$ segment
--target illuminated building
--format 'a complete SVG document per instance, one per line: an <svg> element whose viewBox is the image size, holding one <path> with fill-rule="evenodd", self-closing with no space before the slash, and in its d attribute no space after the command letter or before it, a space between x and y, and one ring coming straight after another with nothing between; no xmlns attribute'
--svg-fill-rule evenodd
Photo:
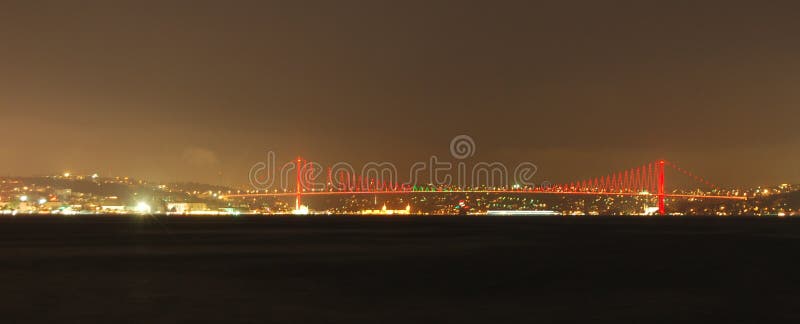
<svg viewBox="0 0 800 324"><path fill-rule="evenodd" d="M389 210L385 204L384 204L381 209L377 210L362 210L359 214L368 215L410 215L411 208L408 204L405 209L393 210Z"/></svg>
<svg viewBox="0 0 800 324"><path fill-rule="evenodd" d="M207 203L167 203L167 214L185 214L195 212L199 212L208 211Z"/></svg>

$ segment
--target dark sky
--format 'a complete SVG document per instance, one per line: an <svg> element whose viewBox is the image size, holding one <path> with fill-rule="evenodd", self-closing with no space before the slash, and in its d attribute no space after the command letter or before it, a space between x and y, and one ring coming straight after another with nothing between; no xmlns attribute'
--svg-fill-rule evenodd
<svg viewBox="0 0 800 324"><path fill-rule="evenodd" d="M323 162L393 161L402 166L434 154L447 157L450 138L469 133L477 142L476 160L537 163L541 179L559 181L603 174L661 158L672 160L723 185L749 185L800 182L798 115L800 104L800 6L794 1L553 1L548 3L485 1L1 1L0 8L0 131L3 136L0 165L2 175L54 174L62 171L126 175L158 180L187 180L246 185L249 166L262 159L268 149L276 150L279 160L300 155Z"/></svg>

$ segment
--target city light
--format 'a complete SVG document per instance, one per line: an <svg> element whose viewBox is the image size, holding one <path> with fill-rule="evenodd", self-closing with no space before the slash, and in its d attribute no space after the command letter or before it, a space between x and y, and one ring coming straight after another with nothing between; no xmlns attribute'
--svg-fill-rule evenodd
<svg viewBox="0 0 800 324"><path fill-rule="evenodd" d="M308 215L309 213L309 209L307 206L303 205L302 204L299 208L292 211L292 214L297 215Z"/></svg>
<svg viewBox="0 0 800 324"><path fill-rule="evenodd" d="M21 202L25 202L28 201L28 196L26 195L22 195L24 196L20 196L19 199Z"/></svg>
<svg viewBox="0 0 800 324"><path fill-rule="evenodd" d="M134 210L138 213L143 214L150 213L151 211L151 206L148 204L144 202L138 202Z"/></svg>

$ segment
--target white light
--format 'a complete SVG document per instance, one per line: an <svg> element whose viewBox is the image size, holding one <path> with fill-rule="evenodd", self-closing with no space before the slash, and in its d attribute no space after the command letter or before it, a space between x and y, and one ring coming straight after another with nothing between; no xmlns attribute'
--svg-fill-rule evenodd
<svg viewBox="0 0 800 324"><path fill-rule="evenodd" d="M39 204L44 204L48 201L44 198L40 198L38 201Z"/></svg>
<svg viewBox="0 0 800 324"><path fill-rule="evenodd" d="M144 202L140 202L136 205L135 210L138 213L149 213L151 212L151 208L150 205Z"/></svg>
<svg viewBox="0 0 800 324"><path fill-rule="evenodd" d="M309 209L307 206L303 205L301 205L300 208L292 211L292 214L297 215L308 215L309 213Z"/></svg>
<svg viewBox="0 0 800 324"><path fill-rule="evenodd" d="M62 175L65 177L70 177L71 174L68 172L66 172Z"/></svg>
<svg viewBox="0 0 800 324"><path fill-rule="evenodd" d="M96 179L100 176L96 173L95 172L92 176L91 175L92 179Z"/></svg>
<svg viewBox="0 0 800 324"><path fill-rule="evenodd" d="M19 199L21 202L26 202L28 200L28 196L24 195L22 196L20 196Z"/></svg>

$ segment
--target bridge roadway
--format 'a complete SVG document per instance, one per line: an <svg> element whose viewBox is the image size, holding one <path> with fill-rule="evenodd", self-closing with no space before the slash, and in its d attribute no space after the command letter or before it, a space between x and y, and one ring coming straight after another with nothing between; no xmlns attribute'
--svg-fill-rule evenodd
<svg viewBox="0 0 800 324"><path fill-rule="evenodd" d="M536 191L514 190L460 190L458 191L309 191L300 193L301 196L347 195L391 195L414 194L526 194L535 195L539 194L550 195L593 195L616 196L635 196L652 197L656 198L661 195L652 193L618 192L597 192L575 191ZM707 195L676 194L662 194L666 198L686 198L709 199L745 200L748 198L743 196ZM238 198L261 197L281 197L298 196L298 192L274 192L275 193L239 194L223 195L222 198Z"/></svg>

